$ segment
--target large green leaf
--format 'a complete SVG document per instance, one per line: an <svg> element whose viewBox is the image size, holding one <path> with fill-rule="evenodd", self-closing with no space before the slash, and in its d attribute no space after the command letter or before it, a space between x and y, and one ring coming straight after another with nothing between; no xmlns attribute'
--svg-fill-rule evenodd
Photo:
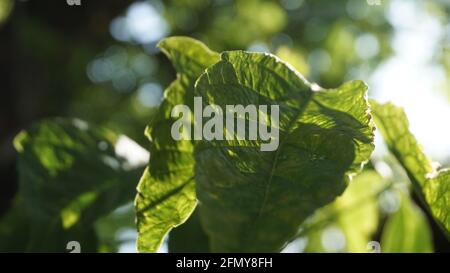
<svg viewBox="0 0 450 273"><path fill-rule="evenodd" d="M82 234L87 229L91 227L94 221L126 202L132 200L134 193L134 184L148 159L148 152L124 136L118 136L112 132L102 128L96 127L79 120L56 118L42 121L33 125L27 130L20 133L15 139L14 143L18 153L18 166L20 177L20 193L25 203L31 223L31 238L28 251L50 251L64 249L65 245L52 248L49 244L50 238L60 235L64 237L64 231L79 230ZM132 159L125 153L135 151ZM136 161L139 157L139 153L143 155L142 162Z"/></svg>
<svg viewBox="0 0 450 273"><path fill-rule="evenodd" d="M202 222L211 240L212 251L241 251L279 251L287 241L295 235L301 223L317 209L332 201L343 192L347 184L348 177L356 173L369 158L373 149L373 126L366 97L367 87L362 81L349 82L336 89L324 90L307 82L303 77L279 59L269 54L251 53L234 51L222 53L220 62L209 68L197 81L196 92L203 97L203 104L215 104L226 110L226 105L279 105L279 148L273 152L261 152L261 140L222 140L204 141L195 146L197 195L201 205L200 209ZM277 125L266 118L259 125Z"/></svg>
<svg viewBox="0 0 450 273"><path fill-rule="evenodd" d="M147 129L146 133L151 142L150 150L151 158L148 167L145 171L138 186L138 192L135 203L137 214L138 238L137 245L140 252L153 252L157 251L167 233L173 228L185 222L196 206L194 174L193 144L189 140L175 141L171 135L171 126L176 119L170 116L174 106L180 104L192 105L194 93L194 83L198 76L209 66L215 63L219 58L218 54L209 50L206 46L199 42L190 38L180 37L171 37L160 42L158 46L172 62L178 72L177 79L166 89L164 99L156 115Z"/></svg>
<svg viewBox="0 0 450 273"><path fill-rule="evenodd" d="M424 213L417 207L407 195L402 195L400 208L394 214L390 216L384 228L381 242L382 252L391 253L425 253L433 251L431 231Z"/></svg>
<svg viewBox="0 0 450 273"><path fill-rule="evenodd" d="M374 117L377 125L389 149L404 168L413 185L414 190L422 200L428 207L434 217L440 225L447 230L447 237L450 233L450 169L437 169L429 158L425 154L413 135L409 130L409 122L402 108L396 106L390 103L384 104L379 104L371 99L371 101Z"/></svg>

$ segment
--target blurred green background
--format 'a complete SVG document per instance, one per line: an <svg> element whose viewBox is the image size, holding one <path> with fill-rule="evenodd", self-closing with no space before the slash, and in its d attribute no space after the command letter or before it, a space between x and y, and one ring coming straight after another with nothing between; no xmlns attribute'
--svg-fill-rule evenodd
<svg viewBox="0 0 450 273"><path fill-rule="evenodd" d="M0 0L0 210L0 233L8 229L5 220L16 199L17 184L16 155L11 140L20 130L45 117L77 117L127 135L145 148L149 143L142 132L161 101L164 89L176 76L168 60L154 47L158 41L166 36L185 35L199 39L215 51L239 49L274 53L291 64L309 80L327 88L333 88L350 79L361 79L369 84L371 97L384 101L390 100L405 108L411 122L411 129L431 157L446 165L450 164L450 128L448 120L450 116L450 1L440 0L235 0L165 0L134 1L128 0L94 1L81 0L81 6L70 6L64 1L26 1ZM316 224L285 250L294 252L305 251L365 251L359 246L351 248L353 235L346 234L346 230L352 230L354 223L361 223L360 229L367 230L363 239L381 240L381 230L389 216L400 211L407 215L415 213L409 204L411 200L391 191L392 187L407 187L406 178L386 152L382 143L377 143L373 164L378 173L361 179L391 181L371 198L370 208L351 219L338 218L342 209ZM131 203L99 221L96 227L100 243L99 251L134 251L135 234L133 209ZM203 251L204 240L194 217L180 234L177 246L172 246L174 251ZM430 233L433 249L428 249L428 243L418 250L450 251L450 246L436 226L430 221ZM0 242L0 251L20 250L19 243L15 246ZM183 242L184 237L196 238L197 243ZM166 244L161 251L167 251Z"/></svg>

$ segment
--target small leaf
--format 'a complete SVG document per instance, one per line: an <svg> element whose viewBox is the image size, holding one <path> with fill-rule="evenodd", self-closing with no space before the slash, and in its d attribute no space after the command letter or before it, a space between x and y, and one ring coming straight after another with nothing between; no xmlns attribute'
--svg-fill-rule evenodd
<svg viewBox="0 0 450 273"><path fill-rule="evenodd" d="M114 133L103 128L96 127L79 120L55 118L42 121L33 125L27 130L22 132L15 138L14 143L18 153L18 163L20 183L20 193L24 201L29 216L32 222L31 239L29 250L45 250L50 238L69 230L78 230L82 233L83 227L91 227L96 220L128 201L132 200L134 184L142 168L120 152L119 142L127 144L127 149L134 148L148 157L148 153L135 143L123 136L119 137Z"/></svg>
<svg viewBox="0 0 450 273"><path fill-rule="evenodd" d="M203 44L193 39L184 37L172 37L164 40L158 45L171 61L175 67L178 73L177 79L166 89L164 100L161 105L158 112L146 130L146 134L151 142L150 150L151 156L150 162L141 179L137 188L138 192L135 203L137 214L138 237L137 244L139 252L157 252L166 234L173 228L185 222L195 208L197 202L195 192L193 145L189 140L175 141L171 135L171 127L176 118L171 118L171 112L174 106L180 104L192 105L194 94L194 83L198 76L209 66L218 61L218 54L210 50Z"/></svg>
<svg viewBox="0 0 450 273"><path fill-rule="evenodd" d="M430 211L439 224L446 230L447 238L450 238L450 169L445 169L437 170L433 165L431 160L425 154L415 138L409 130L409 122L402 108L396 106L390 103L384 104L380 104L375 101L371 100L374 117L377 125L389 149L403 167L412 183L415 191Z"/></svg>
<svg viewBox="0 0 450 273"><path fill-rule="evenodd" d="M381 242L382 252L391 253L428 253L433 251L431 231L424 213L416 206L408 196L403 195L401 199L401 205L398 211L397 211L390 216L384 228Z"/></svg>
<svg viewBox="0 0 450 273"><path fill-rule="evenodd" d="M238 252L267 252L278 251L296 234L301 223L317 209L331 202L344 191L349 176L355 174L369 158L373 149L373 127L366 98L367 86L361 81L352 81L336 89L324 90L311 85L298 73L277 58L269 54L251 53L232 51L221 54L221 61L209 68L197 81L196 92L202 96L204 104L215 104L225 109L227 105L279 105L279 148L274 152L261 152L262 140L222 140L204 141L195 146L197 193L203 225L210 238L213 251ZM260 126L272 125L270 120ZM249 136L249 125L245 134Z"/></svg>

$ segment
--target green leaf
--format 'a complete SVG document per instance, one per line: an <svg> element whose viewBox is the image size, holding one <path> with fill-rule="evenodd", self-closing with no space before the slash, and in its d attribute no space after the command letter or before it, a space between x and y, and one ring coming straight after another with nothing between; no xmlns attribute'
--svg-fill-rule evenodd
<svg viewBox="0 0 450 273"><path fill-rule="evenodd" d="M450 200L450 169L444 169L431 174L427 184L423 189L425 197L434 216L445 228L447 231L447 237L450 241L450 206L449 208Z"/></svg>
<svg viewBox="0 0 450 273"><path fill-rule="evenodd" d="M85 229L82 227L91 227L96 220L126 202L132 200L134 193L134 184L148 159L148 152L124 136L118 136L112 132L105 129L93 126L81 120L55 118L42 121L33 125L29 129L18 134L14 141L15 146L18 153L18 164L20 183L20 192L31 220L31 240L28 250L50 250L46 248L50 238L55 236L56 231L61 230L61 236L65 236L64 231ZM144 155L142 163L136 162L136 151ZM129 151L135 151L131 160L123 152L124 148Z"/></svg>
<svg viewBox="0 0 450 273"><path fill-rule="evenodd" d="M402 108L396 106L390 103L384 104L380 104L375 101L371 100L372 107L375 121L389 149L403 167L412 183L414 189L425 205L427 205L431 213L443 229L446 229L446 234L450 239L450 209L448 205L450 202L450 169L444 169L438 170L431 161L425 154L413 135L409 130L409 122Z"/></svg>
<svg viewBox="0 0 450 273"><path fill-rule="evenodd" d="M195 147L196 165L197 196L201 205L200 210L203 224L210 238L213 251L238 252L267 252L278 251L296 234L301 223L317 209L332 201L346 189L348 177L356 173L369 158L373 149L373 126L366 97L367 87L362 81L349 82L336 89L324 90L310 84L299 74L277 58L269 54L251 53L233 51L222 53L220 62L209 68L197 81L196 92L201 95L205 104L215 104L225 109L227 105L279 105L280 118L279 125L279 148L272 152L260 152L262 141L234 140L202 142ZM271 125L272 121L266 119L265 125Z"/></svg>
<svg viewBox="0 0 450 273"><path fill-rule="evenodd" d="M428 253L433 251L431 231L424 213L416 206L408 196L403 195L401 199L401 204L399 210L392 214L389 218L384 228L381 242L382 252L391 253Z"/></svg>
<svg viewBox="0 0 450 273"><path fill-rule="evenodd" d="M364 171L352 180L342 196L338 197L334 202L320 209L309 219L302 226L302 234L308 238L305 252L334 252L338 251L353 252L359 253L368 251L367 246L378 227L378 220L379 216L378 205L378 195L384 191L389 185L376 171ZM333 242L328 244L323 242L322 237L330 228L339 229L345 240L342 249L331 248L327 245L333 246Z"/></svg>
<svg viewBox="0 0 450 273"><path fill-rule="evenodd" d="M158 46L172 62L178 72L177 79L166 89L164 99L156 115L147 129L146 133L151 142L150 150L151 156L150 162L139 183L135 204L137 213L138 238L137 243L139 252L154 252L158 250L166 234L173 228L185 222L195 208L197 202L195 192L193 145L190 141L175 141L171 136L171 126L176 119L171 117L171 112L174 106L178 104L192 105L194 94L194 83L198 76L209 66L215 63L219 58L218 54L210 50L203 44L190 38L182 37L171 37L160 42Z"/></svg>

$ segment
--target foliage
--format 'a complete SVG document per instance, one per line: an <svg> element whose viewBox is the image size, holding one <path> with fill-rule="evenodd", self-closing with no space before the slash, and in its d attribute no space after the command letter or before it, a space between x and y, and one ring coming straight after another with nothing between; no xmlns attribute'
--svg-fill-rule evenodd
<svg viewBox="0 0 450 273"><path fill-rule="evenodd" d="M7 98L1 102L0 138L2 178L5 162L16 160L15 155L3 158L3 147L11 143L12 135L3 135L5 127L13 134L26 127L15 139L19 188L9 210L0 218L0 251L65 252L68 241L80 241L83 252L115 252L127 240L119 235L137 229L136 249L141 252L157 252L166 241L170 252L271 252L285 251L306 252L367 252L370 240L381 241L382 252L432 252L439 247L439 236L450 238L450 172L438 166L427 157L409 130L406 115L397 106L368 101L368 84L348 79L368 79L368 73L389 57L396 45L390 41L395 22L389 16L388 4L370 6L360 0L339 0L331 4L326 0L150 1L112 1L110 6L92 4L88 10L73 9L73 16L66 16L66 10L50 13L44 4L24 4L0 0L0 35L3 39L1 59L8 62L1 74L10 75L2 86ZM280 105L280 146L275 152L260 152L261 140L223 141L174 140L170 134L173 107L178 104L193 106L193 96L200 96L205 104L228 104ZM126 21L135 5L146 5L162 18L166 30L158 38L144 43L117 26ZM448 22L448 6L428 0L419 6L439 22ZM445 35L441 35L439 48L433 55L449 73ZM383 139L376 142L379 150L386 142L390 154L373 154L375 126ZM55 115L77 117L90 122L67 118L37 119ZM2 118L9 110L16 113L11 121ZM155 49L156 41L170 33L179 36L163 39ZM151 28L144 37L155 35L161 29ZM218 52L213 51L197 40L186 36L200 39ZM158 96L167 85L162 98Z"/></svg>
<svg viewBox="0 0 450 273"><path fill-rule="evenodd" d="M221 61L206 70L196 83L196 90L208 103L221 106L241 104L246 105L280 105L279 139L280 145L275 152L260 152L260 143L252 141L205 141L195 147L197 191L202 220L211 240L212 250L237 252L248 251L278 251L297 231L300 224L316 209L330 202L344 190L348 176L358 171L364 163L368 161L373 147L373 126L370 119L366 97L366 86L361 82L349 82L334 90L316 90L300 75L272 55L231 51L223 53Z"/></svg>
<svg viewBox="0 0 450 273"><path fill-rule="evenodd" d="M349 83L335 90L317 90L295 71L270 55L235 51L222 53L220 61L210 67L200 76L195 85L195 94L201 95L207 102L221 106L239 104L279 104L284 114L280 126L282 146L274 153L259 153L260 143L249 141L229 142L207 141L186 144L195 148L187 150L196 156L189 161L190 183L196 183L198 198L200 202L200 217L213 251L277 251L296 234L301 223L317 209L328 203L341 193L346 183L344 174L356 171L367 161L373 148L372 124L370 120L364 85L357 82ZM168 225L172 228L184 222L195 205L194 192L180 191L176 184L167 190L170 198L180 193L174 209L182 208L175 223L170 223L171 215L161 218L162 213L152 219ZM147 229L139 235L138 245L147 245L140 250L156 250L154 239L159 245L167 232L167 228L162 231L152 228L153 222L147 228L153 232L149 240ZM179 50L173 50L181 61L173 60L173 54L168 53L180 73L180 63L189 66L189 58L203 60L205 53L194 50L184 50L186 56ZM352 240L358 240L355 234L347 235L348 251L363 251L363 244L375 227L376 223L366 232L363 223L361 233L364 239L352 244ZM193 94L191 85L178 93L185 94L191 91L190 96L184 96L182 102L192 106ZM147 190L149 200L166 201L159 198L162 194L157 191ZM176 40L182 41L187 38L170 38L169 42L162 42L166 46L180 47ZM336 138L332 143L326 132L331 129L330 135L336 136L336 132L342 132L343 139ZM316 185L320 181L332 181L329 185L315 189L307 185ZM163 104L159 111L166 115L165 121L169 119L168 111ZM345 213L339 222L345 229L345 219L351 214ZM157 132L168 135L170 130L167 126ZM348 162L340 167L332 166L332 162ZM402 203L401 211L410 206ZM143 200L141 191L138 195L138 201ZM350 199L358 194L349 192ZM368 202L372 197L368 196L362 200ZM198 75L189 71L190 67L185 74ZM164 146L156 139L156 146ZM138 205L138 219L142 218ZM337 187L334 194L330 186ZM419 244L428 251L426 244ZM192 56L192 52L198 53L198 57ZM186 163L180 160L178 167ZM178 150L172 148L169 154ZM145 172L144 178L151 176ZM156 202L151 209L158 207ZM170 156L166 161L172 163ZM308 192L309 200L304 194ZM332 161L327 164L328 157ZM153 183L146 181L144 185ZM392 233L387 229L386 234ZM349 142L344 139L350 137ZM373 221L377 222L376 215ZM392 229L392 224L387 227Z"/></svg>
<svg viewBox="0 0 450 273"><path fill-rule="evenodd" d="M309 240L304 252L367 252L367 244L377 230L379 223L380 213L378 209L378 196L390 186L389 182L381 177L375 170L366 170L354 178L343 194L330 204L318 210L310 217L305 222L299 235L302 239ZM322 238L334 232L345 239L345 244L322 244Z"/></svg>
<svg viewBox="0 0 450 273"><path fill-rule="evenodd" d="M432 162L424 153L414 137L410 132L408 127L409 125L405 114L402 109L391 104L387 104L381 105L372 100L373 112L378 126L390 150L395 156L405 170L412 183L413 187L417 194L423 201L442 227L447 231L447 237L450 231L450 212L449 208L450 200L450 170L436 168Z"/></svg>
<svg viewBox="0 0 450 273"><path fill-rule="evenodd" d="M136 180L142 169L135 160L124 157L117 148L118 141L124 141L124 137L118 136L112 132L103 128L99 128L80 120L57 118L43 121L20 133L16 138L14 143L19 155L20 189L23 204L17 209L20 216L23 205L30 227L28 244L26 250L31 251L62 251L65 247L66 234L80 234L76 237L81 243L89 242L84 236L95 236L92 225L97 219L129 201L133 197ZM91 251L96 251L94 246Z"/></svg>
<svg viewBox="0 0 450 273"><path fill-rule="evenodd" d="M401 205L398 211L391 215L383 231L381 243L382 251L388 253L417 253L432 252L431 235L430 229L424 215L411 200L403 197ZM408 234L408 236L403 236L403 234Z"/></svg>
<svg viewBox="0 0 450 273"><path fill-rule="evenodd" d="M175 141L170 134L171 126L175 119L171 117L172 108L176 105L190 102L194 94L194 82L204 69L215 62L218 57L217 53L212 52L199 42L188 38L168 38L158 45L174 64L178 72L177 80L172 83L165 92L165 98L158 112L147 129L146 134L152 143L150 151L155 160L151 159L148 166L138 186L138 194L136 198L137 221L139 234L137 245L140 251L157 251L164 237L170 229L184 223L196 206L194 175L193 145L189 141Z"/></svg>
<svg viewBox="0 0 450 273"><path fill-rule="evenodd" d="M336 89L326 90L310 83L294 69L273 55L232 51L217 54L196 40L183 37L173 37L162 41L159 46L172 62L178 72L177 78L166 90L164 100L146 131L152 156L137 188L138 192L135 201L139 234L137 244L139 250L145 252L157 252L169 230L184 223L191 215L197 204L197 197L200 204L198 215L202 225L194 225L194 229L204 229L212 251L229 252L278 252L299 233L300 228L319 222L331 212L335 214L332 221L343 230L347 241L347 250L360 252L376 227L378 220L374 191L383 184L376 173L367 171L352 183L344 195L330 204L337 197L343 193L351 178L361 170L373 151L374 125L370 113L365 83L357 81L349 82ZM37 251L48 245L48 232L75 232L81 236L96 236L88 230L97 219L113 210L130 199L137 167L117 153L118 136L102 128L97 128L79 120L56 119L44 121L19 134L14 141L20 155L19 160L22 194L32 225L28 250ZM178 104L192 105L195 95L203 97L205 103L221 106L242 104L277 105L281 112L279 124L275 124L269 119L265 125L276 126L279 131L279 148L271 152L261 151L261 140L192 141L188 140L176 141L170 135L171 125L175 120L171 115L171 109ZM375 117L389 147L406 170L415 188L443 227L448 229L448 171L435 171L409 131L406 118L400 110L391 105L380 105L372 100ZM421 212L405 197L399 211L391 216L383 234L384 251L431 251L430 236ZM358 207L373 218L353 217L357 210L341 212L342 207L357 205L357 201L365 203ZM398 233L419 233L408 243L398 240ZM320 238L320 229L316 228L310 236L311 242ZM314 243L310 243L307 251L314 251Z"/></svg>

